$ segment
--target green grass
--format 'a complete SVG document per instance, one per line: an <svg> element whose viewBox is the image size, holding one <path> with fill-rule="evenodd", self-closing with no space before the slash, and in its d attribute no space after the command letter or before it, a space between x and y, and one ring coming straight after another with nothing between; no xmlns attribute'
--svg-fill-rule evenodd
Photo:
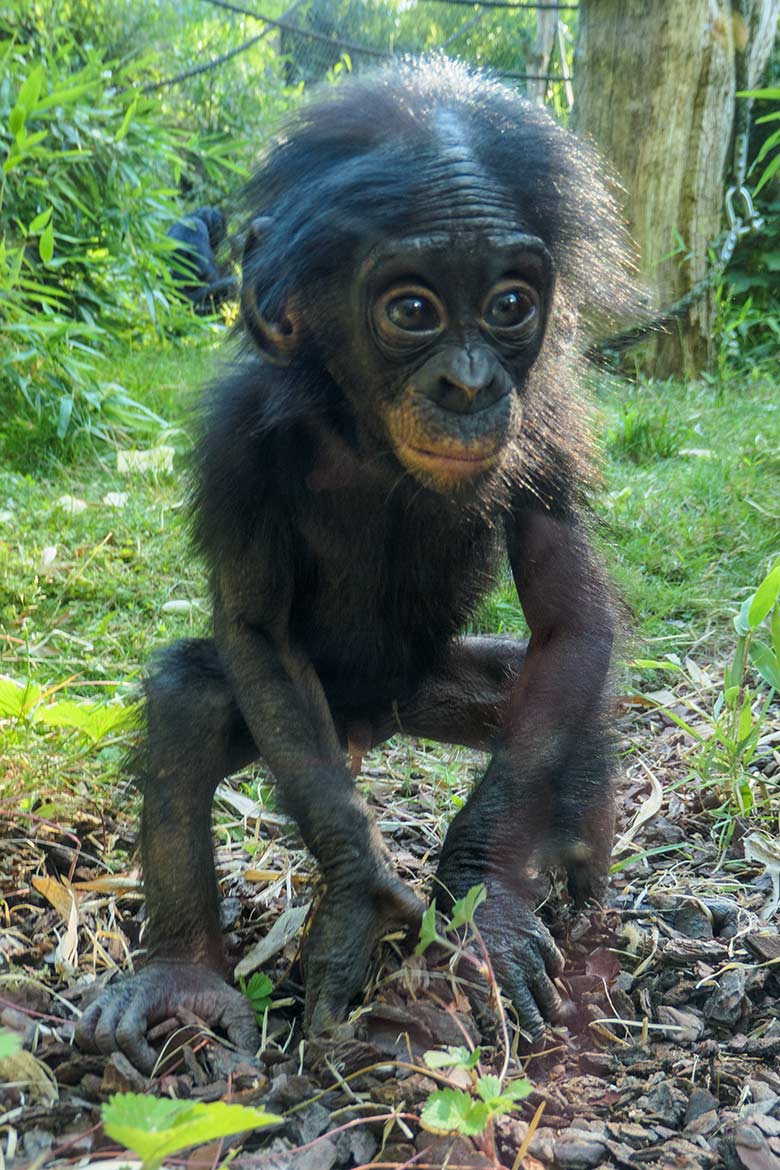
<svg viewBox="0 0 780 1170"><path fill-rule="evenodd" d="M634 384L610 379L597 388L598 428L604 447L604 489L595 502L605 557L634 621L637 642L652 653L683 653L696 644L706 656L725 654L734 637L730 619L744 597L754 589L780 551L780 393L777 385L767 381L746 386L735 383L723 394L704 384ZM479 625L521 632L511 581L505 581L485 608Z"/></svg>
<svg viewBox="0 0 780 1170"><path fill-rule="evenodd" d="M224 337L117 352L110 375L174 426L166 440L177 448L173 473L120 475L114 449L85 445L72 462L40 464L34 475L12 468L0 471L0 623L4 674L45 685L67 684L68 696L122 693L154 648L179 636L201 633L207 626L206 586L202 568L190 551L186 530L186 452L192 412L200 382L211 376L225 350ZM703 385L630 385L612 380L598 389L599 431L606 438L605 488L597 503L607 559L636 621L639 645L647 658L697 647L697 659L726 657L734 639L730 616L780 553L780 409L776 385L732 383L723 394ZM484 608L479 627L520 633L524 624L508 575ZM65 495L85 501L87 508L73 516L57 502ZM114 509L103 501L109 492L128 494L126 506Z"/></svg>

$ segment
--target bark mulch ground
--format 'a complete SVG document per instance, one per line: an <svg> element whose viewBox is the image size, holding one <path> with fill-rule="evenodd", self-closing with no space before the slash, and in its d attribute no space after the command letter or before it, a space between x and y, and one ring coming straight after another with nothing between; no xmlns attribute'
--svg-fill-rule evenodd
<svg viewBox="0 0 780 1170"><path fill-rule="evenodd" d="M313 876L309 860L292 841L284 818L232 787L223 786L217 823L217 852L229 948L248 972L261 967L275 980L274 1005L265 1018L263 1047L256 1063L246 1063L192 1021L168 1021L156 1030L170 1055L150 1082L120 1052L107 1057L81 1054L72 1044L73 1022L96 983L127 962L140 941L143 913L132 843L138 802L127 788L70 785L42 814L4 806L0 891L0 1024L23 1035L24 1050L0 1063L0 1159L8 1166L129 1164L100 1127L100 1105L115 1092L130 1091L264 1106L281 1116L280 1126L245 1137L231 1153L236 1170L337 1170L370 1165L388 1168L624 1168L780 1170L780 937L777 914L766 917L777 869L746 857L746 839L758 823L717 820L723 793L689 780L692 742L667 715L638 708L623 715L626 761L614 872L606 905L576 917L555 892L544 910L567 958L565 982L578 1014L569 1027L550 1029L543 1047L530 1052L510 1026L510 1074L525 1074L535 1086L529 1098L478 1138L432 1134L416 1121L420 1108L442 1081L469 1087L465 1070L428 1071L422 1056L429 1049L480 1042L482 1071L497 1072L504 1058L500 1029L482 1039L467 999L445 961L410 957L397 938L385 943L362 1008L328 1044L305 1041L301 1032L297 955ZM398 743L368 757L362 772L401 876L423 889L455 798L467 790L480 761L469 753ZM780 710L772 708L752 780L774 811L775 837L780 789ZM218 1166L230 1148L214 1145L177 1158L190 1168Z"/></svg>

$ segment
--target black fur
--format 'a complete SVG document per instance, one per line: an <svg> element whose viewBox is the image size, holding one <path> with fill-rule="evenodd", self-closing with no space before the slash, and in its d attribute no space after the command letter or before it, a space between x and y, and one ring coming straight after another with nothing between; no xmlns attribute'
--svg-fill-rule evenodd
<svg viewBox="0 0 780 1170"><path fill-rule="evenodd" d="M223 275L216 262L216 252L226 236L226 224L224 214L217 208L206 206L197 210L178 221L168 230L167 236L177 244L170 254L169 267L175 283L180 293L188 299L199 312L212 312L219 304L238 297L238 284L234 277Z"/></svg>
<svg viewBox="0 0 780 1170"><path fill-rule="evenodd" d="M597 891L610 853L613 808L603 706L615 620L610 591L588 538L585 501L593 473L588 411L579 389L579 355L588 329L612 327L632 300L623 228L595 157L539 110L502 86L452 63L438 61L348 80L293 116L271 149L246 193L250 220L241 297L249 335L262 355L246 354L205 398L193 496L195 539L209 569L214 603L214 638L171 646L150 681L143 839L152 962L140 978L94 1006L79 1029L86 1045L117 1043L142 1064L153 1058L142 1034L153 1013L196 999L201 1014L250 1040L242 1010L229 988L212 980L221 949L214 875L209 858L208 809L215 785L232 766L260 754L277 779L279 795L323 869L327 889L306 943L307 1014L315 1029L330 1026L359 990L372 945L389 923L416 921L420 905L392 873L389 856L346 769L343 748L355 755L399 730L494 751L487 773L448 831L439 868L437 898L459 897L478 880L488 887L479 922L498 976L530 1033L564 1009L554 982L562 958L528 904L530 878L544 864L561 864L578 901ZM507 556L532 635L527 649L508 639L461 637ZM493 304L508 291L508 327L496 329Z"/></svg>

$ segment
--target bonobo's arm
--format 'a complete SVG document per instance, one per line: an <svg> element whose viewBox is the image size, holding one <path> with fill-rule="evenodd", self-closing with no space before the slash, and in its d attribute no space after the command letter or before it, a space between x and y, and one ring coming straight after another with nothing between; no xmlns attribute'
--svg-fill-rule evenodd
<svg viewBox="0 0 780 1170"><path fill-rule="evenodd" d="M535 1035L543 1028L543 1016L555 1017L563 1006L550 977L559 973L563 962L546 929L529 911L527 881L532 871L549 862L561 862L568 871L570 889L579 902L596 891L608 863L612 829L612 799L602 709L614 631L613 608L603 572L579 523L528 509L512 515L507 527L507 545L512 570L531 636L524 664L512 687L504 725L497 740L495 754L480 785L449 828L439 868L439 880L456 898L476 882L486 882L488 897L480 920L500 982L514 1001L522 1023Z"/></svg>
<svg viewBox="0 0 780 1170"><path fill-rule="evenodd" d="M337 1021L362 985L371 950L378 937L392 924L418 922L421 911L420 903L393 873L379 834L351 778L321 683L308 659L290 645L288 634L289 582L280 582L278 561L272 570L251 561L220 573L216 589L215 636L220 655L240 707L262 757L274 775L282 805L296 821L305 842L321 866L327 889L306 943L306 1014L315 1032Z"/></svg>

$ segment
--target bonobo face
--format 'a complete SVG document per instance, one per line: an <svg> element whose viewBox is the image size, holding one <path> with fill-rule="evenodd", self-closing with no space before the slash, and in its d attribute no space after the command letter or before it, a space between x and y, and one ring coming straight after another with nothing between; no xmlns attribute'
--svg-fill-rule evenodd
<svg viewBox="0 0 780 1170"><path fill-rule="evenodd" d="M551 286L550 260L542 242L534 237L512 231L459 235L436 233L381 242L361 264L353 287L350 368L338 373L359 415L370 408L402 465L427 487L444 492L466 489L504 461L509 445L522 423L522 391L525 377L541 346Z"/></svg>

